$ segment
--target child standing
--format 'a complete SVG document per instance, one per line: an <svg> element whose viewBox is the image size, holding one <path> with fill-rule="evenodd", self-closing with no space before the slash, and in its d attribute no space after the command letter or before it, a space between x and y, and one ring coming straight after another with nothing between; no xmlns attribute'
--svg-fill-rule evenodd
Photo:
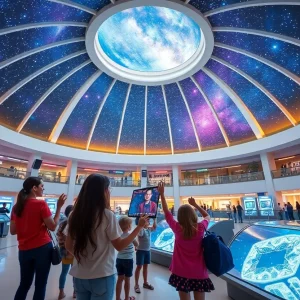
<svg viewBox="0 0 300 300"><path fill-rule="evenodd" d="M136 293L141 293L140 287L139 286L139 282L140 272L143 267L143 279L144 281L143 288L151 290L154 290L154 288L148 281L148 265L149 265L151 261L150 244L151 236L151 232L155 230L156 228L156 221L154 218L154 222L152 227L149 227L148 224L142 229L138 235L138 244L136 255L136 263L137 265L135 273L135 286L134 288Z"/></svg>
<svg viewBox="0 0 300 300"><path fill-rule="evenodd" d="M139 245L135 239L132 243L123 250L119 252L117 256L116 265L118 276L116 287L116 300L120 300L123 282L125 281L124 287L125 293L125 300L135 300L135 297L129 296L130 286L130 278L133 274L133 260L134 246L136 247ZM130 233L129 233L131 229L132 221L129 217L122 217L119 221L119 225L123 232L121 236L122 239L128 237Z"/></svg>
<svg viewBox="0 0 300 300"><path fill-rule="evenodd" d="M209 278L203 255L202 245L202 241L205 229L208 227L210 217L204 209L198 206L193 198L189 198L189 205L182 205L178 211L178 223L173 217L169 211L167 205L164 195L164 184L160 182L158 188L160 194L163 208L167 222L174 233L175 237L175 244L170 269L172 273L169 280L169 284L174 287L175 287L179 294L180 300L186 300L190 299L190 292L194 292L194 300L205 300L205 292L209 292L214 289L213 284ZM201 223L198 223L198 218L192 206L200 212L204 219Z"/></svg>

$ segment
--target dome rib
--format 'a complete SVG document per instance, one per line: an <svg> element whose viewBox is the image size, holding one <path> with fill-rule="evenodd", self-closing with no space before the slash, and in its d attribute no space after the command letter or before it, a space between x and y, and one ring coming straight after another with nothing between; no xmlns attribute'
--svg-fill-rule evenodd
<svg viewBox="0 0 300 300"><path fill-rule="evenodd" d="M82 42L86 41L84 37L77 37L79 38L74 38L60 41L48 44L42 46L22 53L8 59L0 63L0 70L3 68L8 66L13 63L17 61L25 58L29 56L43 51L46 50L59 46L70 44L73 43Z"/></svg>
<svg viewBox="0 0 300 300"><path fill-rule="evenodd" d="M300 46L300 42L298 39L294 38L284 35L270 32L266 31L251 29L232 27L214 27L212 28L213 32L227 32L242 33L254 35L271 38L273 39L282 41L288 43L298 46Z"/></svg>
<svg viewBox="0 0 300 300"><path fill-rule="evenodd" d="M15 26L5 28L0 30L0 36L15 32L21 31L29 29L32 29L44 27L63 26L85 27L89 26L88 25L88 23L80 22L59 21L55 21L53 22L47 22L35 23L31 23Z"/></svg>
<svg viewBox="0 0 300 300"><path fill-rule="evenodd" d="M169 132L171 148L171 150L172 156L174 153L174 149L172 133L171 128L169 113L168 108L167 102L165 89L163 85L162 88L163 96L166 112L167 120Z"/></svg>
<svg viewBox="0 0 300 300"><path fill-rule="evenodd" d="M148 96L148 86L145 86L145 104L144 113L145 111L144 116L144 155L146 155L147 147L147 112Z"/></svg>
<svg viewBox="0 0 300 300"><path fill-rule="evenodd" d="M69 0L47 0L50 2L58 3L63 5L71 7L84 11L93 15L96 15L97 13L97 11L86 6Z"/></svg>
<svg viewBox="0 0 300 300"><path fill-rule="evenodd" d="M214 73L205 67L204 69L203 67L203 72L211 78L232 100L243 115L247 121L255 135L257 139L259 139L265 137L265 134L260 125L252 113L245 104L239 96L220 78Z"/></svg>
<svg viewBox="0 0 300 300"><path fill-rule="evenodd" d="M253 78L241 70L235 67L226 61L215 56L213 56L210 58L226 66L240 75L250 82L260 90L278 107L284 114L292 124L294 127L297 123L297 122L287 109L284 107L276 97Z"/></svg>
<svg viewBox="0 0 300 300"><path fill-rule="evenodd" d="M66 80L75 73L90 63L91 63L91 60L88 60L86 61L70 71L48 89L40 98L34 105L26 115L22 121L19 125L16 131L18 132L22 131L23 128L32 115L45 100L50 94Z"/></svg>
<svg viewBox="0 0 300 300"><path fill-rule="evenodd" d="M100 115L104 105L109 95L117 80L115 79L114 79L109 88L103 100L100 105L96 115L92 126L89 134L86 146L86 150L89 150L90 145L94 132L96 126Z"/></svg>
<svg viewBox="0 0 300 300"><path fill-rule="evenodd" d="M216 41L215 46L218 47L225 49L230 50L234 52L239 53L257 60L265 64L286 76L297 83L299 85L300 85L300 81L299 77L286 69L280 66L275 63L260 56L252 53L248 51L242 49L227 45L222 43L217 42Z"/></svg>
<svg viewBox="0 0 300 300"><path fill-rule="evenodd" d="M299 1L297 0L292 1L288 0L254 0L252 1L251 1L239 3L228 5L211 10L205 13L204 14L205 17L211 16L217 14L238 9L252 7L259 6L288 5L300 5Z"/></svg>
<svg viewBox="0 0 300 300"><path fill-rule="evenodd" d="M196 129L195 122L195 121L191 113L191 111L186 99L185 95L184 94L181 86L180 83L177 82L177 85L180 91L182 97L184 101L187 111L189 115L194 132L198 147L199 152L203 151L202 150L202 149L199 137Z"/></svg>
<svg viewBox="0 0 300 300"><path fill-rule="evenodd" d="M207 96L202 89L198 83L193 76L191 77L190 77L193 82L202 95L210 109L212 113L213 114L216 121L222 134L227 146L229 147L230 146L230 142L226 132L215 110L211 103L208 99Z"/></svg>
<svg viewBox="0 0 300 300"><path fill-rule="evenodd" d="M125 100L122 112L121 119L119 127L118 135L117 140L116 149L116 153L117 155L119 150L120 140L121 136L123 127L124 118L126 110L129 97L131 90L132 84L129 84Z"/></svg>
<svg viewBox="0 0 300 300"><path fill-rule="evenodd" d="M87 80L75 94L70 101L61 114L57 122L53 128L51 133L48 139L49 142L56 143L60 135L62 130L71 114L78 103L83 96L88 90L95 81L99 78L102 73L102 70L98 70Z"/></svg>
<svg viewBox="0 0 300 300"><path fill-rule="evenodd" d="M23 86L33 79L50 69L62 63L80 55L86 53L86 50L81 50L83 51L80 51L73 53L53 62L54 63L49 64L30 75L21 81L10 89L0 97L0 104L1 104L9 97Z"/></svg>

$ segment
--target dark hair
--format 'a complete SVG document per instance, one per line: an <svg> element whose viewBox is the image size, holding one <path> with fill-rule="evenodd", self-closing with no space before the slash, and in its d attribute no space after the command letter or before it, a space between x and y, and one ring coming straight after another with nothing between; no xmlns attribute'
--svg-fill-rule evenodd
<svg viewBox="0 0 300 300"><path fill-rule="evenodd" d="M31 191L34 186L38 187L41 183L41 179L37 177L28 177L23 183L23 189L18 193L17 202L14 207L14 213L15 213L17 217L21 217L23 211L26 203L27 198Z"/></svg>
<svg viewBox="0 0 300 300"><path fill-rule="evenodd" d="M102 221L105 209L107 208L106 190L108 189L110 182L107 176L96 174L91 174L86 179L77 198L73 211L69 219L69 234L74 241L74 254L79 264L82 257L86 258L88 254L87 255L86 249L89 243L90 243L95 252L97 248L97 245L95 241L95 231L100 225Z"/></svg>
<svg viewBox="0 0 300 300"><path fill-rule="evenodd" d="M71 213L74 207L73 205L68 205L65 210L65 215L68 219L70 213Z"/></svg>

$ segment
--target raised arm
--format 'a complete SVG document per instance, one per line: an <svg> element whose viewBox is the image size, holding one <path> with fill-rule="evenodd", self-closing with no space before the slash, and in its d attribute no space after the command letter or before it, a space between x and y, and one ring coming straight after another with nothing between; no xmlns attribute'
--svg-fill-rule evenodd
<svg viewBox="0 0 300 300"><path fill-rule="evenodd" d="M188 200L189 204L197 209L200 213L204 219L210 220L210 217L207 212L198 205L193 197L190 197Z"/></svg>
<svg viewBox="0 0 300 300"><path fill-rule="evenodd" d="M158 191L161 197L161 201L163 210L166 215L166 212L168 212L168 208L166 200L164 194L164 184L163 182L159 182L158 187Z"/></svg>

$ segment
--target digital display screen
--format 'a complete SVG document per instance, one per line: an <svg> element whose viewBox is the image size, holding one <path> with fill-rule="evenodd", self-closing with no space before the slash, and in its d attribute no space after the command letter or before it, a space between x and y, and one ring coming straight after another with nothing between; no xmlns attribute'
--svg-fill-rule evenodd
<svg viewBox="0 0 300 300"><path fill-rule="evenodd" d="M300 299L300 231L288 228L253 225L240 233L233 242L230 247L234 260L235 267L228 273L234 276L265 291L283 299L294 300Z"/></svg>
<svg viewBox="0 0 300 300"><path fill-rule="evenodd" d="M10 212L6 214L10 217L11 217L11 214L13 206L14 201L14 197L4 196L0 196L0 209L3 205L3 203L6 203L6 207L9 211Z"/></svg>
<svg viewBox="0 0 300 300"><path fill-rule="evenodd" d="M159 199L159 195L158 188L156 187L149 187L151 188L138 189L134 190L132 196L129 209L128 216L131 217L138 217L144 215L146 215L152 218L155 218L157 213Z"/></svg>
<svg viewBox="0 0 300 300"><path fill-rule="evenodd" d="M243 199L244 205L245 216L257 216L257 211L256 198L254 197L245 197L241 199Z"/></svg>
<svg viewBox="0 0 300 300"><path fill-rule="evenodd" d="M53 215L56 211L57 203L57 199L45 199L46 203L47 203L50 210Z"/></svg>
<svg viewBox="0 0 300 300"><path fill-rule="evenodd" d="M274 216L273 204L273 200L272 197L268 196L261 196L259 197L258 198L258 203L261 216Z"/></svg>
<svg viewBox="0 0 300 300"><path fill-rule="evenodd" d="M161 220L157 225L157 226L156 230L152 232L151 237L151 248L158 250L167 251L165 252L173 253L174 249L174 247L175 237L173 232L170 228L166 220ZM210 221L208 227L208 229L216 223L215 221Z"/></svg>

